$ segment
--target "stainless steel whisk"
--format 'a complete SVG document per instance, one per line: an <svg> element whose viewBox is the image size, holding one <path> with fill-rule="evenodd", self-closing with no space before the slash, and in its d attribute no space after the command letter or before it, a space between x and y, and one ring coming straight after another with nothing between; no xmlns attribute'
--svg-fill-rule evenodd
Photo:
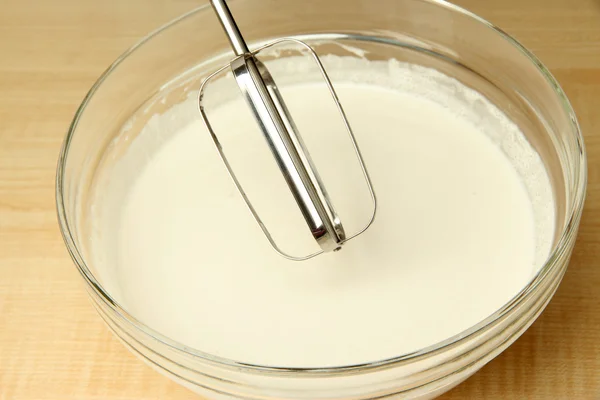
<svg viewBox="0 0 600 400"><path fill-rule="evenodd" d="M228 38L236 57L227 64L208 76L201 84L199 98L199 107L202 118L233 181L273 248L281 255L289 259L299 261L308 259L325 252L341 250L343 244L356 237L368 229L374 221L377 205L373 186L356 140L345 113L327 73L313 48L304 42L293 38L282 38L269 43L253 51L249 50L225 1L226 0L210 0L211 4ZM308 51L316 63L335 103L348 133L357 157L372 200L373 208L369 221L362 229L351 235L347 235L341 221L334 208L327 192L278 89L267 67L255 57L260 51L284 42L290 42L301 46ZM207 83L229 67L236 82L252 113L311 232L321 250L302 256L293 256L282 251L275 241L253 206L231 167L215 133L212 128L204 106L204 96Z"/></svg>

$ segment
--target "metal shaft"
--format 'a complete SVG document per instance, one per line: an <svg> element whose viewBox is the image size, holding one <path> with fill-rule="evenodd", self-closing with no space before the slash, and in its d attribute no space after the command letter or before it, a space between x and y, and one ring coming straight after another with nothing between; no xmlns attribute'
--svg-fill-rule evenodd
<svg viewBox="0 0 600 400"><path fill-rule="evenodd" d="M211 4L216 13L219 20L228 38L236 56L244 55L250 52L237 25L225 1L226 0L211 0Z"/></svg>

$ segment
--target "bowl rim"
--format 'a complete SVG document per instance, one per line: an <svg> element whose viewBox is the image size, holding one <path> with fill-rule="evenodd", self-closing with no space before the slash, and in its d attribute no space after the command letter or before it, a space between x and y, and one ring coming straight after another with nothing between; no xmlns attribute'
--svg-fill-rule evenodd
<svg viewBox="0 0 600 400"><path fill-rule="evenodd" d="M267 366L241 362L194 349L167 337L144 324L119 305L96 279L86 263L76 244L72 228L72 221L67 216L64 194L65 165L69 154L70 145L77 129L78 123L88 104L98 89L111 73L115 69L131 54L161 32L194 15L210 7L208 3L192 10L172 20L153 31L123 53L104 71L87 93L77 110L63 142L58 159L56 175L56 204L59 227L68 252L85 282L99 297L105 304L110 306L117 314L138 331L178 352L221 366L249 372L283 375L341 375L351 372L365 372L414 361L464 343L471 337L484 330L524 302L546 278L550 273L560 267L559 260L577 233L584 205L587 181L587 158L582 134L574 111L566 95L554 77L538 58L515 39L488 21L467 10L443 0L419 0L456 12L472 19L493 31L526 56L544 77L547 83L561 102L564 113L570 117L572 132L575 136L579 158L575 185L574 200L567 211L568 215L558 241L544 264L527 285L502 307L475 325L449 338L413 352L377 361L357 364L325 367L289 367Z"/></svg>

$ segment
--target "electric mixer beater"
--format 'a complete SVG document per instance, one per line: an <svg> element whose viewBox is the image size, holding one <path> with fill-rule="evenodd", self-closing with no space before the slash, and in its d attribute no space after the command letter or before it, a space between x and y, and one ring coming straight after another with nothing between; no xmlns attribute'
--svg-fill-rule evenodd
<svg viewBox="0 0 600 400"><path fill-rule="evenodd" d="M343 244L365 232L373 223L377 207L376 197L369 174L350 124L329 77L315 50L305 42L292 38L281 38L260 47L254 51L250 51L227 5L225 0L211 0L211 4L227 36L236 57L228 63L208 76L201 84L199 98L199 108L204 123L209 131L228 172L246 204L272 246L279 254L291 260L300 261L309 259L325 252L341 250ZM288 43L298 45L308 52L318 67L324 82L338 110L349 137L372 200L372 211L366 225L352 234L347 234L308 151L279 90L271 74L265 65L256 58L257 54L266 49ZM238 86L259 127L312 235L321 249L307 255L294 256L285 252L275 241L250 200L230 164L219 140L211 125L205 106L205 88L209 82L228 69L232 72Z"/></svg>

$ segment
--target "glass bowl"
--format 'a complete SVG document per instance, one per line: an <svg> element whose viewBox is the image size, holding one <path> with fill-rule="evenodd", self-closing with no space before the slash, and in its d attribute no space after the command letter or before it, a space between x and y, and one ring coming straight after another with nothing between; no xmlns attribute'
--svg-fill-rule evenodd
<svg viewBox="0 0 600 400"><path fill-rule="evenodd" d="M278 37L299 37L315 47L319 54L354 55L357 49L373 59L396 59L436 69L483 94L518 125L545 163L554 191L556 232L550 257L532 280L502 308L464 332L410 354L402 354L372 363L322 368L283 368L251 365L205 353L169 339L140 322L117 302L103 284L105 271L98 271L89 260L89 239L87 232L89 199L95 176L114 162L153 114L160 113L185 99L190 91L197 91L202 77L222 64L229 56L226 39L210 7L205 5L181 17L152 33L125 53L111 65L90 90L78 110L64 142L58 164L56 186L59 223L67 248L81 275L94 306L112 330L130 350L155 369L194 391L212 399L364 399L387 398L429 399L444 393L470 376L514 342L536 319L553 296L566 270L575 240L584 201L586 181L586 161L583 141L574 112L559 85L537 58L512 38L486 21L449 3L433 0L333 0L325 2L316 0L276 2L264 0L234 1L231 5L248 42L253 46ZM333 45L333 40L346 46Z"/></svg>

